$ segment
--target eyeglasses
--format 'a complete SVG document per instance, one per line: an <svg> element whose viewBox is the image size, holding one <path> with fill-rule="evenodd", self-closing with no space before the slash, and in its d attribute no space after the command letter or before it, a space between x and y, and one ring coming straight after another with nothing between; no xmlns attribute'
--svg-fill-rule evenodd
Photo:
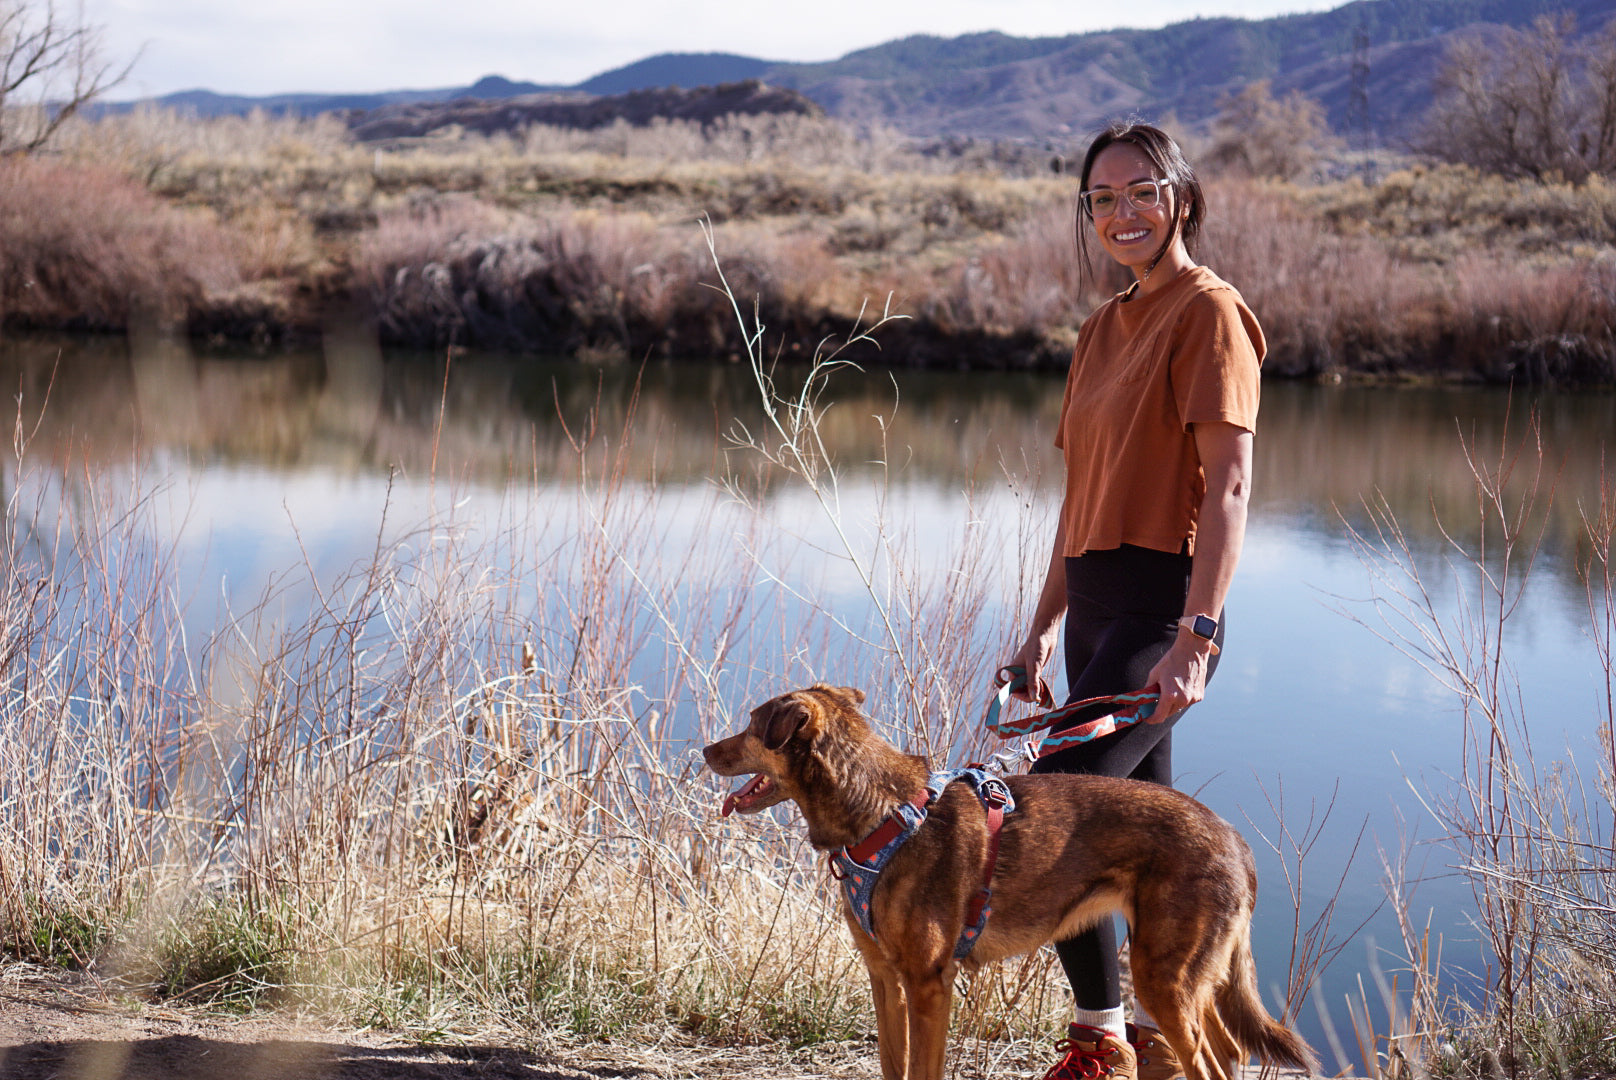
<svg viewBox="0 0 1616 1080"><path fill-rule="evenodd" d="M1120 191L1108 188L1099 188L1081 192L1079 198L1091 218L1109 217L1116 212L1124 196L1136 211L1150 210L1162 202L1162 189L1170 185L1170 181L1163 179L1152 179L1132 183Z"/></svg>

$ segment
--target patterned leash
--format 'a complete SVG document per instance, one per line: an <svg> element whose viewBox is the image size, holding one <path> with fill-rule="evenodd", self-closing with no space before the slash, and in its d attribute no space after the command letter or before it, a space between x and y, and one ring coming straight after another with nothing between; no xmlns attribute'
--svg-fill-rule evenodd
<svg viewBox="0 0 1616 1080"><path fill-rule="evenodd" d="M1047 735L1034 752L1028 743L1028 756L1035 760L1106 735L1149 718L1159 698L1159 690L1155 687L1119 694L1094 697L1073 702L1053 710L1014 721L1002 720L1002 714L1013 692L1027 686L1026 670L1018 664L999 669L995 678L997 690L986 711L985 724L994 734L1006 739L1028 734L1065 723L1073 725ZM1041 703L1053 700L1047 687L1040 682L1039 693Z"/></svg>

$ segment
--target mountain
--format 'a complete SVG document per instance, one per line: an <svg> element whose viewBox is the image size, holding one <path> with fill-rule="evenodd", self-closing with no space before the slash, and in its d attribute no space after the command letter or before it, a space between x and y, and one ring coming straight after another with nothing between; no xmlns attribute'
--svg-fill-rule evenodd
<svg viewBox="0 0 1616 1080"><path fill-rule="evenodd" d="M782 65L754 58L724 53L703 53L699 54L660 54L594 77L578 85L575 89L597 95L616 95L641 90L669 87L691 88L741 82L765 77L766 73Z"/></svg>
<svg viewBox="0 0 1616 1080"><path fill-rule="evenodd" d="M392 106L447 102L460 99L499 100L529 95L561 92L573 89L511 80L499 75L488 75L471 86L420 90L411 89L349 94L294 93L255 97L219 94L205 89L188 90L134 102L98 103L91 112L113 113L126 112L144 104L205 117L241 115L256 109L268 112L305 115L354 110L366 111Z"/></svg>
<svg viewBox="0 0 1616 1080"><path fill-rule="evenodd" d="M1118 30L1033 39L991 33L952 38L916 36L852 53L838 61L814 65L779 65L761 74L769 82L797 89L838 117L889 124L913 135L1039 136L1091 129L1119 114L1173 115L1191 127L1215 116L1222 97L1258 79L1270 79L1276 94L1298 89L1322 102L1331 126L1340 132L1350 127L1354 64L1368 64L1364 80L1372 127L1384 137L1402 132L1430 104L1431 80L1454 36L1479 30L1484 24L1527 26L1539 15L1568 10L1584 33L1596 32L1616 15L1616 0L1360 0L1329 11L1254 20L1230 18L1196 19L1153 30Z"/></svg>
<svg viewBox="0 0 1616 1080"><path fill-rule="evenodd" d="M598 98L592 116L625 94L676 87L709 87L757 80L802 94L832 115L856 122L882 124L916 136L1044 137L1089 130L1118 115L1173 116L1194 128L1215 116L1221 99L1257 79L1271 79L1276 94L1298 89L1322 102L1331 126L1342 133L1353 126L1355 89L1366 94L1371 129L1382 140L1403 134L1430 103L1432 78L1454 38L1493 26L1526 26L1543 13L1570 12L1582 33L1596 33L1616 16L1616 0L1357 0L1330 11L1254 20L1234 18L1195 19L1152 30L1122 29L1037 39L986 32L951 38L913 36L851 53L833 62L810 64L775 62L724 53L661 54L606 72L569 88L487 77L470 87L347 95L301 94L249 99L194 91L156 99L156 103L209 115L257 108L304 113L391 108L470 99L499 101L549 95Z"/></svg>
<svg viewBox="0 0 1616 1080"><path fill-rule="evenodd" d="M453 93L454 98L470 98L480 100L498 100L530 95L552 91L557 88L524 82L515 82L500 75L489 75L484 77L470 87Z"/></svg>
<svg viewBox="0 0 1616 1080"><path fill-rule="evenodd" d="M300 93L254 97L220 94L203 89L178 92L137 102L99 103L89 110L92 114L125 112L146 104L207 118L228 115L242 115L256 109L268 112L307 115L350 109L368 110L391 104L448 100L464 90L409 90L363 94L334 94Z"/></svg>

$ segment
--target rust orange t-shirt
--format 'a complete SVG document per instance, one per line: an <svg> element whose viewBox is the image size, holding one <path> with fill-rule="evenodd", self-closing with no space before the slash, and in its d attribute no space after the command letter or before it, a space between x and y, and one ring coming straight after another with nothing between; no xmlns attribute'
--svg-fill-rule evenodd
<svg viewBox="0 0 1616 1080"><path fill-rule="evenodd" d="M1194 551L1197 519L1206 484L1192 434L1195 423L1223 421L1254 432L1258 408L1260 366L1266 347L1260 326L1236 290L1204 267L1191 267L1158 291L1123 301L1123 293L1098 308L1081 327L1068 377L1055 444L1063 450L1067 471L1064 512L1066 556L1128 544L1169 552Z"/></svg>

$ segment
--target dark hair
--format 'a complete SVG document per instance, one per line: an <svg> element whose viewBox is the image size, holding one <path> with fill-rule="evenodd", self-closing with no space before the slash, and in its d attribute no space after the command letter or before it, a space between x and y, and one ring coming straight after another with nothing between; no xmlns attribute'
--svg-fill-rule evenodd
<svg viewBox="0 0 1616 1080"><path fill-rule="evenodd" d="M1152 269L1172 244L1180 229L1187 250L1192 254L1199 239L1205 212L1205 200L1200 183L1176 141L1159 127L1135 121L1114 122L1094 138L1085 155L1080 175L1079 192L1087 190L1093 165L1100 153L1115 144L1128 144L1140 150L1168 184L1173 196L1173 214L1168 236L1149 264ZM1076 240L1080 257L1079 271L1086 281L1090 270L1090 257L1085 222L1089 215L1079 199L1075 224Z"/></svg>

